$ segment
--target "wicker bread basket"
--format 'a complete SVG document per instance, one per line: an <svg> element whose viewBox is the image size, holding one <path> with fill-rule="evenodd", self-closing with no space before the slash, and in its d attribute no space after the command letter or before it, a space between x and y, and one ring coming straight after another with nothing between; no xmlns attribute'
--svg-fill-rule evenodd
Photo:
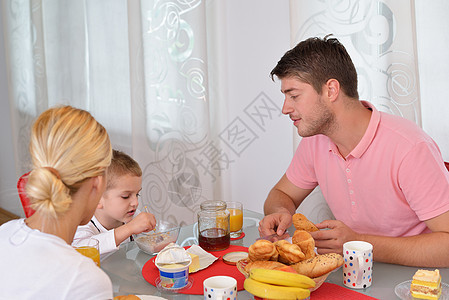
<svg viewBox="0 0 449 300"><path fill-rule="evenodd" d="M245 271L245 267L249 262L249 261L246 257L245 259L238 260L236 265L238 270L247 278L249 277L249 273ZM315 287L310 289L311 293L312 292L316 290L323 284L330 273L330 272L319 277L313 278L311 278L315 281L316 285Z"/></svg>

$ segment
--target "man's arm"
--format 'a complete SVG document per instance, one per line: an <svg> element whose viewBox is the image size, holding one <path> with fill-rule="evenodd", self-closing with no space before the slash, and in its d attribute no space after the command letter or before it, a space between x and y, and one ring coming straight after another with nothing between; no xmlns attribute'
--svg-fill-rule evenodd
<svg viewBox="0 0 449 300"><path fill-rule="evenodd" d="M353 231L340 221L328 220L316 225L319 229L328 228L331 230L322 230L311 233L315 240L319 253L323 253L334 252L341 253L343 243L352 240L360 240L368 242L373 245L374 261L418 267L449 267L449 211L434 218L430 219L425 222L428 227L432 230L432 233L423 234L407 237L389 237L359 234Z"/></svg>
<svg viewBox="0 0 449 300"><path fill-rule="evenodd" d="M291 226L292 222L291 216L294 214L297 208L312 190L301 189L290 182L285 173L278 183L271 190L264 204L264 213L266 217L259 223L259 231L261 236L268 235L277 232L278 235L282 235L287 228Z"/></svg>
<svg viewBox="0 0 449 300"><path fill-rule="evenodd" d="M296 186L290 182L285 173L278 183L273 187L268 196L264 204L264 211L265 215L276 213L288 213L291 215L293 215L298 207L306 197L308 195L314 190L312 189L302 189Z"/></svg>

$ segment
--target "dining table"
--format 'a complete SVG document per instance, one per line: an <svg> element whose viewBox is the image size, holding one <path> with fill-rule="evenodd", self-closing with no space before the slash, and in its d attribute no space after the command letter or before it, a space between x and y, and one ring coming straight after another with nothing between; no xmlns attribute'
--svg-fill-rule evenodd
<svg viewBox="0 0 449 300"><path fill-rule="evenodd" d="M114 296L131 294L136 295L152 295L167 299L203 299L203 295L192 295L169 291L151 284L146 280L142 274L142 270L145 264L155 256L146 253L139 249L134 241L121 245L117 251L101 261L101 267L108 275L112 282ZM395 294L395 288L400 285L403 286L405 282L411 280L418 268L378 262L375 261L375 252L373 252L374 260L371 286L364 289L350 289L344 286L343 281L343 268L341 267L331 272L325 282L343 291L342 289L347 289L351 290L351 299L366 298L364 295L383 300L396 299L402 299ZM259 238L258 225L259 221L263 218L263 214L245 209L243 212L244 216L243 229L244 237L240 239L232 240L231 245L243 247L248 247L252 244ZM177 244L186 247L198 243L195 234L196 227L194 223L190 225L182 226L178 235ZM250 299L254 299L253 295L244 290L238 292L238 300ZM439 268L442 277L442 281L449 281L449 268ZM323 288L324 284L317 291L311 293L310 299L313 300L315 294ZM338 297L338 295L333 295L331 299L344 299ZM289 231L294 233L294 227L290 227ZM239 273L236 267L234 272Z"/></svg>

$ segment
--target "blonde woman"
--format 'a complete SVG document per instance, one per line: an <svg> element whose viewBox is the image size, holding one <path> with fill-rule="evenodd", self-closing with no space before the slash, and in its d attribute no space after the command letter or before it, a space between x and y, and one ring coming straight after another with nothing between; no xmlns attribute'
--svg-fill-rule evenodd
<svg viewBox="0 0 449 300"><path fill-rule="evenodd" d="M36 211L30 218L11 221L0 226L0 257L1 263L0 282L2 287L0 293L5 299L112 299L112 285L108 276L90 259L81 255L70 246L78 225L84 225L89 222L105 189L106 183L105 169L110 165L112 151L108 135L104 127L95 120L88 112L68 106L49 109L41 114L32 126L30 149L32 168L25 191L31 202L31 207Z"/></svg>

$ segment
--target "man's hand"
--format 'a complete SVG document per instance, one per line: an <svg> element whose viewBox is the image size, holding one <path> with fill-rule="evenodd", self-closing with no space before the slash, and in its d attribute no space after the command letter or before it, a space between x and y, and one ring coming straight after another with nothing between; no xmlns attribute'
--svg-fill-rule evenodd
<svg viewBox="0 0 449 300"><path fill-rule="evenodd" d="M318 229L328 229L312 232L310 232L315 241L315 245L319 254L330 253L337 253L342 254L343 244L346 242L360 239L360 235L358 234L343 223L343 222L335 220L326 220L316 225Z"/></svg>
<svg viewBox="0 0 449 300"><path fill-rule="evenodd" d="M259 233L261 237L271 235L276 233L280 236L284 234L284 233L292 224L292 215L286 211L285 213L273 213L266 216L259 222Z"/></svg>
<svg viewBox="0 0 449 300"><path fill-rule="evenodd" d="M129 222L127 224L131 230L132 234L138 234L142 232L147 232L154 229L156 225L156 220L153 214L146 212L142 212L139 214Z"/></svg>

